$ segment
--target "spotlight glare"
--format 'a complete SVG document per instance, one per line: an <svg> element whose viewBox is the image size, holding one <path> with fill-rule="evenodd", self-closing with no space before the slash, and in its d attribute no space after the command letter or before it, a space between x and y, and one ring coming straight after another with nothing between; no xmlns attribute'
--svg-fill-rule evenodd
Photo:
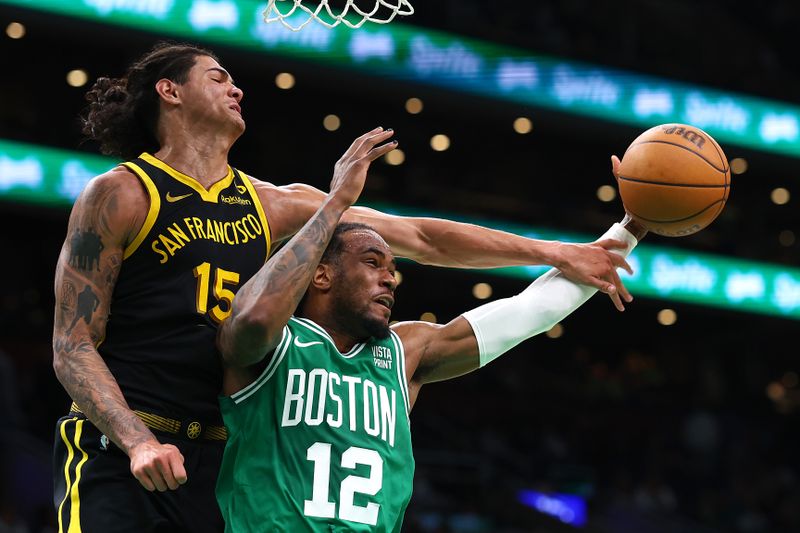
<svg viewBox="0 0 800 533"><path fill-rule="evenodd" d="M449 149L450 145L450 140L448 136L443 134L436 134L431 139L430 144L433 150L441 152Z"/></svg>
<svg viewBox="0 0 800 533"><path fill-rule="evenodd" d="M26 35L26 29L24 25L18 22L12 22L7 25L6 30L6 34L9 38L14 39L20 39Z"/></svg>
<svg viewBox="0 0 800 533"><path fill-rule="evenodd" d="M532 130L532 124L531 120L525 117L519 117L514 121L513 126L514 130L519 134L529 134Z"/></svg>
<svg viewBox="0 0 800 533"><path fill-rule="evenodd" d="M657 316L657 320L661 325L668 326L675 324L677 320L677 314L674 310L667 308L660 310Z"/></svg>
<svg viewBox="0 0 800 533"><path fill-rule="evenodd" d="M474 285L472 292L475 299L483 300L488 299L492 294L493 289L491 285L487 283L478 283Z"/></svg>
<svg viewBox="0 0 800 533"><path fill-rule="evenodd" d="M292 74L285 72L278 74L275 79L276 86L281 89L288 90L294 87L295 83L295 78Z"/></svg>
<svg viewBox="0 0 800 533"><path fill-rule="evenodd" d="M746 159L742 158L735 158L730 161L730 168L732 173L737 175L745 173L748 169L748 163Z"/></svg>
<svg viewBox="0 0 800 533"><path fill-rule="evenodd" d="M75 87L81 87L85 85L88 81L88 74L85 70L81 69L75 69L68 72L66 78L68 85Z"/></svg>
<svg viewBox="0 0 800 533"><path fill-rule="evenodd" d="M328 114L330 115L325 116L323 120L323 126L326 130L330 131L334 131L338 130L341 125L341 121L337 115L333 114Z"/></svg>
<svg viewBox="0 0 800 533"><path fill-rule="evenodd" d="M771 201L777 205L784 205L788 203L790 199L790 193L786 188L780 187L775 189L771 193Z"/></svg>
<svg viewBox="0 0 800 533"><path fill-rule="evenodd" d="M403 151L399 148L387 153L384 157L386 163L393 166L397 166L403 164L405 160L405 155Z"/></svg>
<svg viewBox="0 0 800 533"><path fill-rule="evenodd" d="M605 202L609 202L613 201L616 197L617 193L614 187L607 185L601 185L597 190L597 197L600 201Z"/></svg>
<svg viewBox="0 0 800 533"><path fill-rule="evenodd" d="M421 99L414 97L407 99L405 106L405 110L410 114L419 114L423 109L423 103Z"/></svg>
<svg viewBox="0 0 800 533"><path fill-rule="evenodd" d="M437 323L437 318L435 314L431 312L425 312L420 316L420 320L426 322Z"/></svg>

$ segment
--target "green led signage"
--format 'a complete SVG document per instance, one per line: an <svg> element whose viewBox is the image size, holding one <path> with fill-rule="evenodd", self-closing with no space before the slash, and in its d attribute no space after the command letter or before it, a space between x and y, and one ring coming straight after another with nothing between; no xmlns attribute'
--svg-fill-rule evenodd
<svg viewBox="0 0 800 533"><path fill-rule="evenodd" d="M242 47L267 53L360 70L367 74L432 85L535 106L647 128L654 125L669 122L688 123L705 130L725 146L729 143L792 156L800 156L800 106L731 93L535 54L528 51L415 27L396 22L386 25L366 25L357 31L342 26L332 29L310 23L302 31L293 32L278 24L265 24L261 17L266 2L251 0L0 0L0 4L7 4L150 31L157 34Z"/></svg>
<svg viewBox="0 0 800 533"><path fill-rule="evenodd" d="M623 273L624 282L635 295L800 319L800 269L690 252L661 245L667 239L653 236L636 248L628 260L636 273L632 276ZM118 163L110 158L7 141L0 141L0 196L2 200L68 207L91 178L114 167ZM595 236L577 235L481 220L463 220L540 239L574 242L590 242ZM494 274L527 279L535 278L544 271L544 267L516 267L489 271ZM402 215L435 216L454 219L458 217L387 205L374 206L383 211Z"/></svg>

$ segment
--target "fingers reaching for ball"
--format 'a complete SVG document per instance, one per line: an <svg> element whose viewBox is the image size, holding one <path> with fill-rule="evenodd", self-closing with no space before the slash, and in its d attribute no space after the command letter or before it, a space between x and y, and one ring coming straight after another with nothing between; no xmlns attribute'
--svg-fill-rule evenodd
<svg viewBox="0 0 800 533"><path fill-rule="evenodd" d="M619 179L619 174L620 160L616 155L612 155L611 157L612 169L612 173L617 180Z"/></svg>

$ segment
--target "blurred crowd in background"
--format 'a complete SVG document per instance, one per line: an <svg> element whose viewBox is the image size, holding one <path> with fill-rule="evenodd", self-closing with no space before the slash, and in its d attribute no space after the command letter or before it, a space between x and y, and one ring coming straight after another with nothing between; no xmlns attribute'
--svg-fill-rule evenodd
<svg viewBox="0 0 800 533"><path fill-rule="evenodd" d="M538 52L668 77L674 79L774 98L796 100L800 91L800 81L797 75L800 62L794 50L796 25L800 17L800 4L791 0L767 0L763 2L716 0L618 0L597 3L584 0L546 0L531 2L524 0L479 0L473 1L443 0L429 3L418 2L414 23L523 47Z"/></svg>

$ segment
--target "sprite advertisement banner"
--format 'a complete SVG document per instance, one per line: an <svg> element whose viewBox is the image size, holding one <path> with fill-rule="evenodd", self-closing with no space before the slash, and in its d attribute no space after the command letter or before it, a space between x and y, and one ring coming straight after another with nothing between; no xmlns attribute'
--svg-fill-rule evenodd
<svg viewBox="0 0 800 533"><path fill-rule="evenodd" d="M628 260L635 272L632 277L623 272L623 279L631 291L638 296L683 302L800 319L800 269L688 251L663 245L665 238L656 237L638 246ZM0 140L0 200L68 207L91 178L114 167L118 161L105 157ZM590 242L597 237L522 226L488 220L468 219L451 214L435 213L390 205L371 205L384 212L410 216L430 216L470 222L535 238L573 242ZM516 267L488 271L493 274L525 279L535 278L545 271L546 267Z"/></svg>
<svg viewBox="0 0 800 533"><path fill-rule="evenodd" d="M668 122L687 123L705 130L725 147L727 143L792 156L800 156L800 106L737 94L540 55L525 50L410 26L396 21L386 25L365 24L358 31L342 26L330 29L314 22L294 33L278 23L264 24L262 14L267 1L245 0L0 0L0 5L5 4L153 32L159 35L246 48L277 56L288 57L361 71L365 74L443 87L493 98L646 128ZM298 18L290 20L295 27L305 20L298 10ZM291 8L292 1L284 0L281 10ZM423 1L416 9L426 9Z"/></svg>

